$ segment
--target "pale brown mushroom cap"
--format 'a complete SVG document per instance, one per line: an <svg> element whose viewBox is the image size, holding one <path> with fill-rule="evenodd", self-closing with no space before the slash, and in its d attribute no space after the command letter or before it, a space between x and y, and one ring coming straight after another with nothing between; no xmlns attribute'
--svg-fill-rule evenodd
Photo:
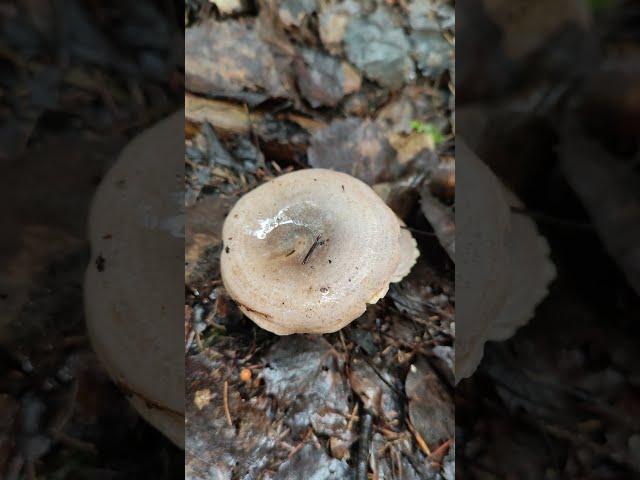
<svg viewBox="0 0 640 480"><path fill-rule="evenodd" d="M129 396L131 402L140 414L180 446L184 446L184 376L183 357L183 299L175 293L183 290L184 247L183 182L183 140L175 133L184 129L183 111L179 111L146 131L129 143L102 182L93 200L89 224L92 258L85 277L85 307L88 331L96 353L114 380Z"/></svg>
<svg viewBox="0 0 640 480"><path fill-rule="evenodd" d="M415 264L419 256L419 252L415 238L412 235L405 227L404 223L400 219L401 228L399 240L400 254L400 259L393 276L391 279L391 283L400 282L404 277L408 275Z"/></svg>
<svg viewBox="0 0 640 480"><path fill-rule="evenodd" d="M474 372L482 357L485 343L489 340L504 340L512 335L532 318L537 306L547 294L548 287L555 275L555 269L549 258L549 247L545 239L538 233L535 223L528 217L510 211L510 206L523 206L516 196L505 188L497 177L475 154L459 136L456 140L456 160L458 176L456 184L456 240L459 246L456 267L456 319L457 327L455 372L457 381L469 376Z"/></svg>
<svg viewBox="0 0 640 480"><path fill-rule="evenodd" d="M346 174L323 169L307 169L286 174L258 187L241 198L228 215L223 228L224 249L221 260L221 273L226 288L245 314L264 329L282 335L297 333L326 333L338 330L362 314L368 303L374 303L386 293L403 256L400 245L402 234L397 217L369 186ZM410 269L403 263L402 271Z"/></svg>
<svg viewBox="0 0 640 480"><path fill-rule="evenodd" d="M471 375L482 357L486 337L492 322L498 316L507 296L508 278L505 273L508 269L508 258L504 244L509 221L510 212L502 194L502 186L499 180L459 136L456 140L456 232L457 252L455 277L456 285L456 354L455 371L457 380Z"/></svg>

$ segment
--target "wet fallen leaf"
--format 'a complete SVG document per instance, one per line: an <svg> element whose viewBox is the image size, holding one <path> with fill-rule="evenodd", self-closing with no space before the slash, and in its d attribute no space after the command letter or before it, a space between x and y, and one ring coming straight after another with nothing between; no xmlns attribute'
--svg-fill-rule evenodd
<svg viewBox="0 0 640 480"><path fill-rule="evenodd" d="M303 23L316 9L316 0L281 0L278 9L278 16L283 24L288 27L300 27Z"/></svg>
<svg viewBox="0 0 640 480"><path fill-rule="evenodd" d="M225 217L235 200L225 197L220 198L205 198L198 202L192 207L187 209L186 235L185 242L185 283L192 288L198 288L200 284L206 281L219 278L219 255L222 244L221 231Z"/></svg>
<svg viewBox="0 0 640 480"><path fill-rule="evenodd" d="M379 7L374 14L363 18L354 18L349 23L344 37L345 49L348 59L368 77L383 86L393 89L398 89L406 82L414 78L415 74L413 62L410 57L410 43L402 28L394 25L389 14L383 7Z"/></svg>
<svg viewBox="0 0 640 480"><path fill-rule="evenodd" d="M413 45L413 56L419 69L424 76L429 77L436 77L441 75L446 71L452 69L454 58L454 46L449 43L440 33L433 33L414 31L411 35L411 41Z"/></svg>
<svg viewBox="0 0 640 480"><path fill-rule="evenodd" d="M361 5L357 2L353 0L346 0L342 2L323 2L319 16L319 33L322 41L326 49L333 54L339 54L342 50L342 41L344 37L349 20L355 17L360 13Z"/></svg>
<svg viewBox="0 0 640 480"><path fill-rule="evenodd" d="M349 391L346 380L342 372L344 367L342 357L323 337L317 336L292 335L284 338L273 345L265 357L267 364L263 372L266 393L274 396L288 407L285 422L295 431L305 430L311 424L318 433L336 432L336 428L346 428L346 417L350 410L348 397Z"/></svg>
<svg viewBox="0 0 640 480"><path fill-rule="evenodd" d="M327 106L334 107L347 95L356 91L360 88L361 80L359 73L349 64L336 58L314 50L305 49L295 64L295 70L298 78L297 82L302 94L313 107Z"/></svg>
<svg viewBox="0 0 640 480"><path fill-rule="evenodd" d="M367 362L360 358L352 358L349 379L352 388L358 395L363 403L365 408L377 416L383 418L388 422L398 418L400 410L398 402L398 396L392 387L394 380L393 376L386 370L375 369Z"/></svg>
<svg viewBox="0 0 640 480"><path fill-rule="evenodd" d="M279 423L270 421L259 402L243 402L234 384L228 387L225 402L223 384L226 378L224 369L219 361L209 359L202 355L186 357L186 417L185 478L191 480L207 480L211 478L231 478L231 471L241 472L249 478L254 478L271 462L280 432L278 428ZM227 420L227 411L233 422L230 427Z"/></svg>
<svg viewBox="0 0 640 480"><path fill-rule="evenodd" d="M454 407L450 393L440 380L427 361L423 357L410 367L405 384L405 389L409 402L409 416L416 431L432 450L445 441L454 437L455 421Z"/></svg>
<svg viewBox="0 0 640 480"><path fill-rule="evenodd" d="M333 169L347 173L371 185L389 179L391 175L391 167L394 162L394 151L386 139L383 129L375 123L368 120L362 120L355 118L351 118L343 120L335 120L326 128L316 133L312 138L308 153L309 163L312 167Z"/></svg>
<svg viewBox="0 0 640 480"><path fill-rule="evenodd" d="M310 443L303 446L301 450L297 452L288 460L282 463L278 471L278 478L284 480L296 480L302 478L307 478L317 480L339 480L350 477L351 473L347 463L330 457L322 449Z"/></svg>
<svg viewBox="0 0 640 480"><path fill-rule="evenodd" d="M255 24L250 21L240 22L218 22L214 20L209 20L186 30L185 38L185 68L187 88L193 92L211 95L226 93L237 93L245 90L265 92L274 97L286 97L287 93L280 78L273 56L268 46L259 37L256 31Z"/></svg>

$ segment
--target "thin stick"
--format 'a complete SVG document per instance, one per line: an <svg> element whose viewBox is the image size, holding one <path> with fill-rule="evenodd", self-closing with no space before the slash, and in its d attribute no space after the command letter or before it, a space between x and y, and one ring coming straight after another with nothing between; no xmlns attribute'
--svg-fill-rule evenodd
<svg viewBox="0 0 640 480"><path fill-rule="evenodd" d="M432 464L437 464L435 465L440 466L441 462L448 452L452 444L452 439L448 439L448 440L444 442L434 450L430 456L431 461L432 459Z"/></svg>
<svg viewBox="0 0 640 480"><path fill-rule="evenodd" d="M411 422L407 421L407 426L410 431L414 436L419 447L427 457L431 456L431 451L423 438L420 434L420 433L416 431Z"/></svg>
<svg viewBox="0 0 640 480"><path fill-rule="evenodd" d="M224 410L228 426L232 428L233 424L229 408L228 399L228 381L226 380L224 381L223 392L223 400Z"/></svg>
<svg viewBox="0 0 640 480"><path fill-rule="evenodd" d="M347 431L350 431L353 425L354 420L357 419L357 416L359 405L358 403L355 403L350 416L349 419L347 426Z"/></svg>
<svg viewBox="0 0 640 480"><path fill-rule="evenodd" d="M367 480L371 436L372 422L372 415L366 412L362 416L362 421L359 441L357 466L356 475L356 480Z"/></svg>
<svg viewBox="0 0 640 480"><path fill-rule="evenodd" d="M306 264L308 260L314 251L320 243L320 241L321 235L318 235L315 240L308 252L303 260L302 264Z"/></svg>

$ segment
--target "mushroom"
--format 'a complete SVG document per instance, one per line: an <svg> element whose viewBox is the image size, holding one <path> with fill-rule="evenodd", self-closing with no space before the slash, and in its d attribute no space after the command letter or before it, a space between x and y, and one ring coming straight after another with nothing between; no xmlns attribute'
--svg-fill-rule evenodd
<svg viewBox="0 0 640 480"><path fill-rule="evenodd" d="M491 340L503 340L511 336L534 315L535 308L547 294L548 287L555 275L555 268L549 258L549 247L545 239L538 234L535 224L531 219L519 213L512 212L512 207L522 207L520 200L505 187L491 171L468 147L459 136L456 141L457 192L456 197L456 240L457 244L456 285L457 334L456 343L456 380L470 376L475 370L482 357L485 342Z"/></svg>
<svg viewBox="0 0 640 480"><path fill-rule="evenodd" d="M228 214L223 227L224 247L221 258L221 272L225 287L245 315L261 327L279 335L298 333L327 333L337 331L364 313L367 304L375 303L387 293L390 283L399 281L408 273L418 257L416 242L390 208L363 182L346 174L324 169L307 169L286 174L269 181L243 196Z"/></svg>
<svg viewBox="0 0 640 480"><path fill-rule="evenodd" d="M85 307L88 332L96 353L108 372L140 414L179 446L184 448L184 374L182 332L183 298L175 293L183 291L184 247L183 184L183 145L181 132L184 128L183 112L179 111L141 134L126 146L115 164L105 176L94 197L89 218L89 231L92 255L85 279Z"/></svg>

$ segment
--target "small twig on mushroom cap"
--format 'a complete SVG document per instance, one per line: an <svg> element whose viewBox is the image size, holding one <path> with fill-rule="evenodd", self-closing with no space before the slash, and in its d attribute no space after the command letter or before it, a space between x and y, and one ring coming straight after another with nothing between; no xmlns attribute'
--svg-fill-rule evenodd
<svg viewBox="0 0 640 480"><path fill-rule="evenodd" d="M318 235L315 240L313 244L311 246L308 252L303 260L302 264L306 264L308 260L314 251L317 247L317 246L321 244L320 240L321 236L322 235Z"/></svg>

